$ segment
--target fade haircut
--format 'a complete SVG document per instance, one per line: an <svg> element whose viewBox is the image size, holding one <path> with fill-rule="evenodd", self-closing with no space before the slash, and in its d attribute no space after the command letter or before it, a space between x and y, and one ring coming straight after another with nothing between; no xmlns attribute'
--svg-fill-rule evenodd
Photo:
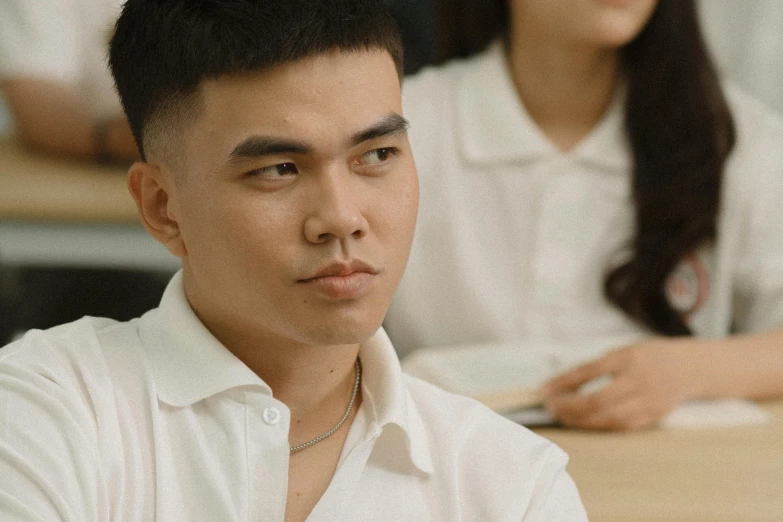
<svg viewBox="0 0 783 522"><path fill-rule="evenodd" d="M123 106L141 156L145 161L151 143L163 141L201 110L200 86L204 80L213 80L228 75L258 72L275 66L334 51L385 50L392 56L401 80L403 68L403 49L397 25L380 0L127 0L116 24L109 51L109 65Z"/></svg>

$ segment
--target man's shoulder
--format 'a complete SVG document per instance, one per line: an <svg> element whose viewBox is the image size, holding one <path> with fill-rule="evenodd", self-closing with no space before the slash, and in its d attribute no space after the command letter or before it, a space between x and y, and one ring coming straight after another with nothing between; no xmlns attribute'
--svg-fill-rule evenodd
<svg viewBox="0 0 783 522"><path fill-rule="evenodd" d="M16 340L2 348L0 352L0 364L6 365L11 364L17 365L34 361L38 363L57 358L58 356L75 355L97 348L97 333L107 328L115 327L118 323L110 319L88 317L84 317L78 320L53 327L45 330L35 329L29 330Z"/></svg>
<svg viewBox="0 0 783 522"><path fill-rule="evenodd" d="M43 391L78 392L99 396L112 386L113 376L131 370L141 362L141 351L132 345L138 338L136 322L120 322L103 318L85 317L76 321L45 330L32 330L16 341L0 349L0 375L18 380Z"/></svg>
<svg viewBox="0 0 783 522"><path fill-rule="evenodd" d="M461 504L467 519L508 520L534 519L539 520L584 520L581 504L573 483L566 473L567 455L554 444L494 412L482 404L470 398L454 395L416 378L406 376L408 391L421 419L431 450L434 468L455 481L461 493Z"/></svg>
<svg viewBox="0 0 783 522"><path fill-rule="evenodd" d="M134 338L135 322L123 323L89 317L44 331L34 329L0 351L0 447L10 450L0 452L0 491L11 494L11 513L17 499L31 509L39 510L37 519L53 520L65 505L80 520L107 518L110 504L123 513L119 498L134 499L143 494L143 483L134 478L150 452L150 421L147 412L151 401L143 399L148 391L141 362L141 351L125 340ZM51 496L68 501L56 505L40 500Z"/></svg>

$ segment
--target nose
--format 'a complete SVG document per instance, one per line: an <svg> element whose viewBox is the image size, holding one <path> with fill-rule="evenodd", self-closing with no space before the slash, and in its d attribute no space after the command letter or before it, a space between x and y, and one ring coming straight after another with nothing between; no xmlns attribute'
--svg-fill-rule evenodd
<svg viewBox="0 0 783 522"><path fill-rule="evenodd" d="M359 239L366 235L368 228L368 223L362 211L363 204L361 188L357 184L361 182L355 179L350 172L336 170L324 173L317 182L317 189L313 197L315 203L314 208L305 221L304 226L304 233L308 242L315 244L325 243L334 240L344 240L350 238Z"/></svg>

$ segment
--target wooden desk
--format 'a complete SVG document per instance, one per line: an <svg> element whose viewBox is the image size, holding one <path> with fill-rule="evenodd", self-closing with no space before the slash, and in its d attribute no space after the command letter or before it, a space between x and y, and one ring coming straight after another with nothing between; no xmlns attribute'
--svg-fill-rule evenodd
<svg viewBox="0 0 783 522"><path fill-rule="evenodd" d="M658 430L634 434L617 434L582 432L553 429L537 429L538 433L556 443L570 455L569 471L579 489L591 522L705 521L714 522L783 522L783 401L763 404L775 418L769 426L694 430Z"/></svg>
<svg viewBox="0 0 783 522"><path fill-rule="evenodd" d="M125 172L120 169L94 166L31 153L9 140L0 140L0 262L7 265L47 266L118 267L165 270L174 270L180 263L146 233L139 221L135 206L127 190Z"/></svg>
<svg viewBox="0 0 783 522"><path fill-rule="evenodd" d="M0 141L0 220L67 221L94 221L108 223L137 224L138 218L135 206L127 191L125 172L118 168L99 167L31 153L23 149L10 140Z"/></svg>

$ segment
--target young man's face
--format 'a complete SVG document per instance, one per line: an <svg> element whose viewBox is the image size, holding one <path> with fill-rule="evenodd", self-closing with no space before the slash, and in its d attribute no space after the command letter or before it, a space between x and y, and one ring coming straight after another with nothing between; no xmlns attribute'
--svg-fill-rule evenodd
<svg viewBox="0 0 783 522"><path fill-rule="evenodd" d="M203 85L205 112L185 134L183 172L173 187L169 208L179 226L184 250L185 284L189 299L204 322L214 330L320 345L345 344L364 341L380 326L393 293L403 273L412 239L418 204L418 187L415 167L401 115L400 85L392 58L385 51L337 52L298 61L256 74L217 79Z"/></svg>

